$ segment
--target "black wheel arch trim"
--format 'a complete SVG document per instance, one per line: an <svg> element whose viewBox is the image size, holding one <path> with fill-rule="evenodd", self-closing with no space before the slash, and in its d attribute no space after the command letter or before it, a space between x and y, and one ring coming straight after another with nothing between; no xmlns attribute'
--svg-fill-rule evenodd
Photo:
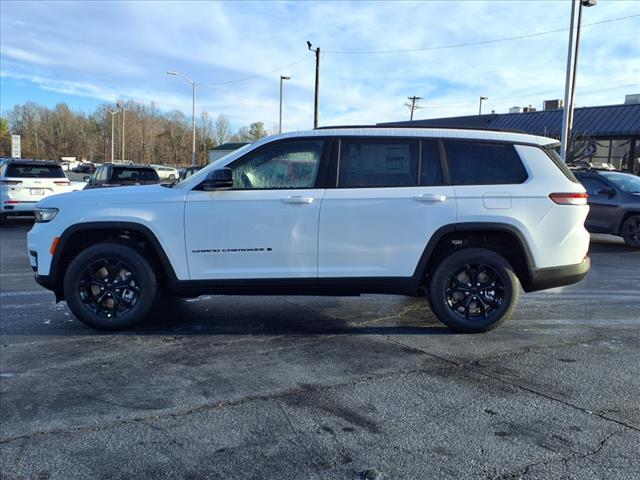
<svg viewBox="0 0 640 480"><path fill-rule="evenodd" d="M441 227L432 235L423 252L412 277L418 284L422 282L427 272L427 266L436 247L445 235L456 232L492 231L509 233L515 237L525 255L525 259L529 278L525 279L520 279L522 284L527 284L531 279L532 273L535 269L535 265L531 251L525 238L521 231L516 227L510 224L495 222L465 222L461 223L449 224Z"/></svg>
<svg viewBox="0 0 640 480"><path fill-rule="evenodd" d="M102 230L123 230L136 232L144 236L150 243L161 263L161 265L167 277L167 281L170 285L177 283L177 277L174 268L167 256L164 249L154 233L147 226L134 222L104 221L98 222L86 222L75 224L65 229L61 235L54 255L53 256L48 276L40 276L36 277L36 281L44 287L54 291L57 301L64 299L62 288L62 279L59 274L61 266L61 260L64 256L64 252L70 239L79 232Z"/></svg>

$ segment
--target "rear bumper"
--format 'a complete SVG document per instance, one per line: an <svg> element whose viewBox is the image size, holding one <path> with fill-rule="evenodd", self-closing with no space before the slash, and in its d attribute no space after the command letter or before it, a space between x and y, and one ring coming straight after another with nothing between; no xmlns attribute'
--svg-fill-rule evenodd
<svg viewBox="0 0 640 480"><path fill-rule="evenodd" d="M2 213L10 215L13 214L17 214L17 215L25 213L33 214L35 212L37 201L20 201L16 203L4 203L2 206Z"/></svg>
<svg viewBox="0 0 640 480"><path fill-rule="evenodd" d="M529 286L526 290L528 292L541 290L568 285L580 282L587 274L590 268L590 260L588 256L581 263L565 266L548 268L534 269L530 272Z"/></svg>

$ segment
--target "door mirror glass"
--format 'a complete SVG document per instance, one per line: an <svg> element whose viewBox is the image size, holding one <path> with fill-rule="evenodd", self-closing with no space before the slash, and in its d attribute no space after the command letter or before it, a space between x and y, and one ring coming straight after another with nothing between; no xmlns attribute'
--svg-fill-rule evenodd
<svg viewBox="0 0 640 480"><path fill-rule="evenodd" d="M201 190L207 191L231 189L233 186L233 171L229 168L222 168L211 171L206 178L198 187Z"/></svg>

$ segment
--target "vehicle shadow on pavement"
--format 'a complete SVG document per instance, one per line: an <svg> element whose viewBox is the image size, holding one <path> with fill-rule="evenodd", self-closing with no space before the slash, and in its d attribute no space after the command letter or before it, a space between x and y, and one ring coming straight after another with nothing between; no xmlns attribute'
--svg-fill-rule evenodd
<svg viewBox="0 0 640 480"><path fill-rule="evenodd" d="M414 315L404 313L401 307L396 313L375 315L364 321L352 317L351 312L353 306L345 305L342 318L326 314L304 303L292 303L281 297L206 297L201 301L189 301L177 299L160 306L134 332L138 334L153 335L263 335L267 336L276 335L448 335L454 333L442 325L431 313L426 305L421 305L423 311ZM258 306L259 301L265 302L268 306ZM336 299L327 299L328 303Z"/></svg>

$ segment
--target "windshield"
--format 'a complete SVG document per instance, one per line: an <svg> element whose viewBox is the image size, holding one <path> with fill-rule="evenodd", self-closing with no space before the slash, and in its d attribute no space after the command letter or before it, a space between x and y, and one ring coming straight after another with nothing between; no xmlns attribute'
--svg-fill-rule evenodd
<svg viewBox="0 0 640 480"><path fill-rule="evenodd" d="M16 163L12 163L7 168L6 177L41 178L65 178L65 175L61 167L57 165L20 164Z"/></svg>
<svg viewBox="0 0 640 480"><path fill-rule="evenodd" d="M225 163L230 156L236 156L238 157L250 150L257 144L254 143L250 143L227 154L206 166L197 172L174 185L174 188L184 188L187 183L191 185L194 180L201 181L205 179L208 172L214 170Z"/></svg>
<svg viewBox="0 0 640 480"><path fill-rule="evenodd" d="M601 175L614 184L619 188L625 192L630 193L640 193L640 177L630 174L623 173L617 172L600 172Z"/></svg>

